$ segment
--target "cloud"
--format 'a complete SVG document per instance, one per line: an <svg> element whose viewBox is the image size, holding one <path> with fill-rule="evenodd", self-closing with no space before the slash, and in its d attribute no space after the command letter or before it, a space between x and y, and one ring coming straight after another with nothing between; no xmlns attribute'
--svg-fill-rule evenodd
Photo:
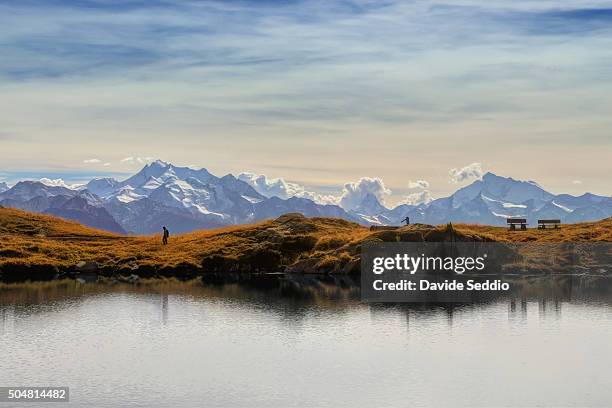
<svg viewBox="0 0 612 408"><path fill-rule="evenodd" d="M406 146L399 134L422 134L427 160L452 156L458 163L469 163L473 145L486 157L523 142L524 129L538 129L538 142L527 155L543 152L551 143L562 144L566 152L591 150L599 156L608 142L610 96L612 92L609 66L610 10L600 10L606 0L517 0L510 2L471 0L442 1L352 0L262 2L246 1L171 2L162 0L115 2L98 0L66 1L36 1L0 3L0 81L2 88L3 136L20 141L2 147L0 157L5 169L12 156L19 168L31 168L51 158L65 163L93 153L108 158L149 149L151 154L193 161L206 157L207 165L227 170L227 164L271 160L270 165L284 165L289 152L295 166L331 164L331 157L358 157L376 133L385 139L377 154L385 160L373 160L367 174L376 174L399 186L392 177L402 165L414 171L397 153ZM290 176L313 186L321 181L304 171ZM421 168L423 178L434 180L436 168ZM335 171L349 168L347 159L334 161ZM206 129L206 154L193 146L202 146L202 129ZM362 174L357 169L342 180L354 180ZM603 160L592 160L592 166L604 171ZM470 134L466 142L455 139L459 134ZM92 143L73 144L77 137Z"/></svg>
<svg viewBox="0 0 612 408"><path fill-rule="evenodd" d="M122 163L133 164L146 164L151 162L154 161L154 157L136 157L130 156L122 159L121 160Z"/></svg>
<svg viewBox="0 0 612 408"><path fill-rule="evenodd" d="M111 165L111 163L107 162L102 165L105 167L107 167Z"/></svg>
<svg viewBox="0 0 612 408"><path fill-rule="evenodd" d="M399 204L404 204L415 205L426 204L432 201L433 199L431 195L429 190L425 190L423 191L417 192L406 195L403 200L400 201Z"/></svg>
<svg viewBox="0 0 612 408"><path fill-rule="evenodd" d="M284 199L295 197L308 198L319 204L337 204L339 198L331 195L324 195L306 190L304 186L292 182L288 182L281 178L270 178L262 174L258 175L250 172L243 172L238 175L238 179L250 184L259 193L267 197L275 196Z"/></svg>
<svg viewBox="0 0 612 408"><path fill-rule="evenodd" d="M305 191L301 194L296 195L297 197L306 198L311 200L318 204L331 205L339 205L339 197L332 195L326 195L308 191Z"/></svg>
<svg viewBox="0 0 612 408"><path fill-rule="evenodd" d="M246 182L252 186L261 194L267 197L275 196L284 199L294 197L307 198L319 204L327 204L338 205L347 210L351 210L360 205L367 194L372 194L383 204L387 196L391 194L391 190L385 187L383 180L379 178L363 177L355 182L349 182L345 183L342 190L338 195L327 194L322 194L308 190L302 185L287 181L281 178L269 178L265 175L243 172L238 175L238 179Z"/></svg>
<svg viewBox="0 0 612 408"><path fill-rule="evenodd" d="M43 184L54 187L62 187L70 189L74 189L80 186L80 184L67 184L63 179L59 178L55 179L45 178L41 178L39 181Z"/></svg>
<svg viewBox="0 0 612 408"><path fill-rule="evenodd" d="M356 182L351 182L345 183L339 203L341 207L347 210L352 210L359 206L362 202L366 195L371 194L375 196L380 203L384 205L385 197L391 194L391 190L385 187L383 180L379 178L363 177Z"/></svg>
<svg viewBox="0 0 612 408"><path fill-rule="evenodd" d="M96 158L91 158L93 159L87 159L83 160L83 163L88 164L96 164L101 163L101 160Z"/></svg>
<svg viewBox="0 0 612 408"><path fill-rule="evenodd" d="M425 189L429 188L430 185L428 181L422 180L419 180L415 181L409 181L408 184L408 188L411 189Z"/></svg>
<svg viewBox="0 0 612 408"><path fill-rule="evenodd" d="M296 194L304 192L304 187L295 183L287 182L281 178L269 178L264 174L259 175L247 172L243 172L238 175L238 179L248 183L252 186L261 194L267 197L275 196L284 199L295 196Z"/></svg>
<svg viewBox="0 0 612 408"><path fill-rule="evenodd" d="M482 164L476 162L468 165L464 167L459 169L455 168L449 170L450 181L453 183L460 183L470 179L479 178L483 176Z"/></svg>
<svg viewBox="0 0 612 408"><path fill-rule="evenodd" d="M573 180L572 182L573 184L577 184L578 185L584 183L580 180Z"/></svg>

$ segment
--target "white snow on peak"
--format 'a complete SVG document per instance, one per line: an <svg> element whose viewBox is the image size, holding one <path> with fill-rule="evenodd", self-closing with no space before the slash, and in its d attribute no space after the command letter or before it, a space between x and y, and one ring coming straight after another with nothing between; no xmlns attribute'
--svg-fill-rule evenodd
<svg viewBox="0 0 612 408"><path fill-rule="evenodd" d="M357 215L365 220L370 223L376 225L382 225L383 223L375 216L365 215L367 214L356 213L356 215Z"/></svg>
<svg viewBox="0 0 612 408"><path fill-rule="evenodd" d="M527 208L527 206L522 204L507 203L503 203L502 206L505 208Z"/></svg>
<svg viewBox="0 0 612 408"><path fill-rule="evenodd" d="M134 191L134 188L128 185L124 187L119 191L115 197L118 201L125 203L128 203L139 200L145 197L145 196L139 194Z"/></svg>
<svg viewBox="0 0 612 408"><path fill-rule="evenodd" d="M500 202L502 201L498 200L488 197L483 194L481 194L481 197L486 200L488 201L495 202Z"/></svg>
<svg viewBox="0 0 612 408"><path fill-rule="evenodd" d="M147 190L154 190L160 186L163 182L157 178L156 178L152 176L145 182L146 183L140 187Z"/></svg>
<svg viewBox="0 0 612 408"><path fill-rule="evenodd" d="M172 185L177 187L181 190L186 191L192 191L196 190L192 185L185 181L183 180L177 179L172 182Z"/></svg>
<svg viewBox="0 0 612 408"><path fill-rule="evenodd" d="M517 217L513 215L502 214L492 211L492 213L494 216L506 218Z"/></svg>
<svg viewBox="0 0 612 408"><path fill-rule="evenodd" d="M542 188L542 186L536 182L531 180L530 180L526 182L530 184L531 184L539 188Z"/></svg>
<svg viewBox="0 0 612 408"><path fill-rule="evenodd" d="M242 199L243 198L248 201L252 203L257 203L263 201L260 199L244 195L242 195Z"/></svg>
<svg viewBox="0 0 612 408"><path fill-rule="evenodd" d="M557 203L553 200L551 203L555 206L569 213L570 212L572 212L573 211L569 208Z"/></svg>
<svg viewBox="0 0 612 408"><path fill-rule="evenodd" d="M522 204L516 204L509 202L505 202L488 197L483 194L481 194L482 198L485 200L492 202L500 203L504 208L527 208L527 206Z"/></svg>

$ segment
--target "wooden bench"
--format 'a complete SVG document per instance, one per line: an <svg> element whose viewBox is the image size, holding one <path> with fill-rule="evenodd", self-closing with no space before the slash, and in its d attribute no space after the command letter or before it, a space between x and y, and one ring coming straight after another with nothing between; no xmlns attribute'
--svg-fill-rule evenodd
<svg viewBox="0 0 612 408"><path fill-rule="evenodd" d="M509 229L512 230L516 230L516 225L520 225L521 230L526 230L527 228L527 220L523 218L507 218L507 224L509 225Z"/></svg>
<svg viewBox="0 0 612 408"><path fill-rule="evenodd" d="M560 227L560 223L561 223L559 219L544 219L536 221L538 222L538 228L542 229L546 229L547 226L554 226L555 229Z"/></svg>

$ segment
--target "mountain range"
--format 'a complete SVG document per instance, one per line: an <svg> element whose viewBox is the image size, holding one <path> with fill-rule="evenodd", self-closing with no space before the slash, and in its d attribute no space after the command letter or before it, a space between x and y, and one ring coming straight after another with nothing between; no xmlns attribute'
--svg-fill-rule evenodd
<svg viewBox="0 0 612 408"><path fill-rule="evenodd" d="M218 177L205 170L180 167L159 160L147 165L134 175L122 181L111 178L96 178L81 186L68 186L62 183L49 183L48 178L41 181L21 181L10 187L5 183L0 183L0 205L54 215L78 221L85 225L118 233L147 234L158 232L164 224L177 233L255 222L276 217L289 212L297 212L309 217L317 216L341 218L367 225L398 225L407 215L413 223L439 224L449 222L463 222L505 226L507 217L525 217L532 223L537 219L555 218L567 223L598 220L612 216L612 198L588 193L578 196L549 193L533 181L522 181L487 173L480 179L458 190L452 195L419 205L403 204L391 209L385 207L374 194L366 194L358 205L346 210L339 205L317 203L308 198L292 197L286 199L264 195L264 191L230 174Z"/></svg>

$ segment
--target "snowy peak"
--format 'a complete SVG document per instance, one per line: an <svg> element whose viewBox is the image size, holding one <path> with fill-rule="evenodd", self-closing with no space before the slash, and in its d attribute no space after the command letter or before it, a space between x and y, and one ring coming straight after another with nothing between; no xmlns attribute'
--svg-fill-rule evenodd
<svg viewBox="0 0 612 408"><path fill-rule="evenodd" d="M354 213L367 215L370 216L377 215L388 210L387 208L383 206L375 195L371 193L367 193L364 197L362 201L352 210Z"/></svg>
<svg viewBox="0 0 612 408"><path fill-rule="evenodd" d="M554 195L543 190L537 183L517 180L509 177L504 177L488 172L481 179L476 181L469 185L460 189L451 196L454 208L458 208L462 205L480 195L491 201L497 201L501 203L506 203L508 208L513 205L519 205L529 200L533 200L538 207L554 197Z"/></svg>
<svg viewBox="0 0 612 408"><path fill-rule="evenodd" d="M400 225L407 215L413 223L441 224L451 222L464 222L497 225L505 225L507 217L527 218L532 225L539 218L558 218L564 223L596 220L612 216L612 198L587 193L577 197L566 194L555 195L548 192L535 182L518 180L489 173L447 197L430 200L412 200L410 205L405 203L392 209L386 209L375 192L361 192L350 200L340 200L346 207L319 204L306 197L267 197L256 190L257 186L229 174L219 178L203 169L176 166L170 163L158 160L145 166L134 175L123 181L112 178L99 178L91 180L83 187L68 186L62 180L22 181L10 188L4 183L0 183L0 205L53 214L78 221L87 225L118 232L149 233L157 232L161 225L168 225L176 233L205 228L215 228L273 218L292 212L299 212L307 216L335 217L370 225Z"/></svg>
<svg viewBox="0 0 612 408"><path fill-rule="evenodd" d="M112 178L95 178L88 182L85 186L87 190L101 197L104 197L110 194L116 190L120 187L120 183L116 179Z"/></svg>
<svg viewBox="0 0 612 408"><path fill-rule="evenodd" d="M20 181L11 188L1 193L0 194L0 199L9 199L26 201L36 197L50 197L60 195L74 195L78 192L62 186L53 186L45 184L39 181Z"/></svg>
<svg viewBox="0 0 612 408"><path fill-rule="evenodd" d="M489 172L482 177L483 187L482 193L488 193L496 198L515 203L521 203L529 199L544 200L552 199L553 195L545 191L536 182L515 180L509 177L504 177L498 176Z"/></svg>
<svg viewBox="0 0 612 408"><path fill-rule="evenodd" d="M85 191L79 193L63 202L61 208L65 209L80 210L86 210L88 207L103 208L104 204L102 200L97 196L89 192Z"/></svg>
<svg viewBox="0 0 612 408"><path fill-rule="evenodd" d="M178 167L160 160L157 160L147 165L136 174L121 183L121 186L130 186L136 189L146 187L150 190L155 185L158 187L165 182L171 179L179 179L184 180L188 178L193 178L203 183L219 180L205 169L194 170L188 167Z"/></svg>
<svg viewBox="0 0 612 408"><path fill-rule="evenodd" d="M497 225L505 225L506 218L513 217L528 218L532 224L539 219L551 218L559 219L563 222L572 222L591 221L612 216L612 198L587 193L577 197L566 194L555 195L546 191L535 181L523 181L497 175L489 172L480 179L458 190L448 197L438 199L415 208L403 208L399 211L394 209L375 216L379 220L386 217L391 223L398 225L401 221L400 214L409 213L411 221L433 224L445 223L450 221Z"/></svg>

